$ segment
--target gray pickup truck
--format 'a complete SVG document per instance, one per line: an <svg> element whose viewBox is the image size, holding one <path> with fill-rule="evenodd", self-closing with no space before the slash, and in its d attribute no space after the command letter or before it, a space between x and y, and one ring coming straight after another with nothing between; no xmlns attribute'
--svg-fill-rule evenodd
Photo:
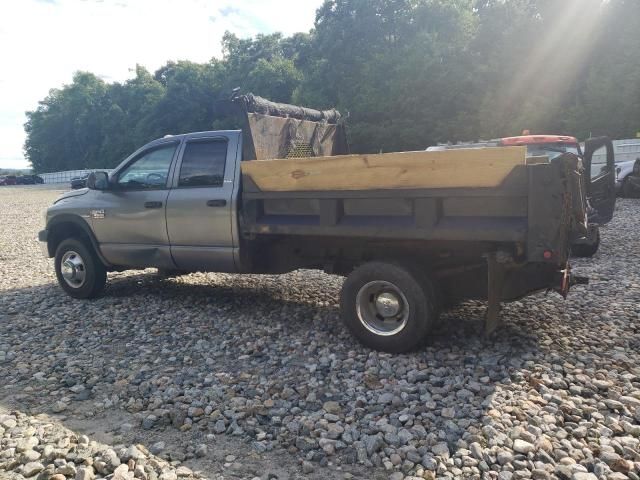
<svg viewBox="0 0 640 480"><path fill-rule="evenodd" d="M94 298L103 291L109 271L154 268L177 273L198 271L278 274L301 268L318 269L346 276L340 300L342 319L353 334L366 346L391 352L410 351L421 344L436 323L441 308L468 298L488 300L486 331L493 331L499 323L500 302L514 300L539 290L555 290L565 296L573 280L568 263L570 242L584 234L587 223L585 198L588 193L601 219L611 219L615 200L613 156L609 163L610 172L591 185L578 157L568 154L552 159L526 159L497 188L464 187L376 189L273 190L263 188L240 165L261 158L334 155L344 148L338 115L304 109L296 119L289 111L283 119L273 111L246 111L246 129L234 131L211 131L164 137L141 147L110 173L91 173L85 189L65 193L46 212L46 228L38 234L47 255L54 258L57 279L64 292L77 299ZM590 151L611 143L604 138L588 142L587 161ZM270 160L272 166L288 160ZM495 149L497 156L506 149Z"/></svg>

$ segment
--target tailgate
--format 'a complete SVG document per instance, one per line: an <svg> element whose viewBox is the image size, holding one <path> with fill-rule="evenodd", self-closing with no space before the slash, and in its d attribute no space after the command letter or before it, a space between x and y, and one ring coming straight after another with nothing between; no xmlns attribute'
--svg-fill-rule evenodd
<svg viewBox="0 0 640 480"><path fill-rule="evenodd" d="M584 234L585 230L586 206L579 167L579 158L572 154L565 154L547 163L539 163L527 165L528 189L528 215L527 258L528 262L542 262L563 265L568 261L570 241Z"/></svg>

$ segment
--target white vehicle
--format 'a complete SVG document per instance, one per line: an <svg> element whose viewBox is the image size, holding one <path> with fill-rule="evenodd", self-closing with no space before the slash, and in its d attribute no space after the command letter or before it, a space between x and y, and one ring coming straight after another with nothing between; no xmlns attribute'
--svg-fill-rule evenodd
<svg viewBox="0 0 640 480"><path fill-rule="evenodd" d="M621 196L626 197L634 197L640 195L640 164L640 137L633 139L627 139L613 140L615 156L616 174L616 193ZM595 152L593 159L593 163L605 163L604 155L600 152Z"/></svg>

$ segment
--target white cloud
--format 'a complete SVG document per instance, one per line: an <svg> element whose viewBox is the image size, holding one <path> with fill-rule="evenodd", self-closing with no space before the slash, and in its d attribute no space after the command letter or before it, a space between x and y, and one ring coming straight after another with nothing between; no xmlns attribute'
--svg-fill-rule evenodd
<svg viewBox="0 0 640 480"><path fill-rule="evenodd" d="M299 31L307 31L312 27L316 10L322 0L29 0L10 1L2 0L0 4L0 104L0 167L23 167L27 165L22 155L24 112L36 108L38 101L46 96L49 90L70 82L74 71L88 70L109 81L122 81L130 77L137 62L152 71L169 60L189 59L200 63L221 54L220 40L226 29L242 37L278 31L289 34Z"/></svg>

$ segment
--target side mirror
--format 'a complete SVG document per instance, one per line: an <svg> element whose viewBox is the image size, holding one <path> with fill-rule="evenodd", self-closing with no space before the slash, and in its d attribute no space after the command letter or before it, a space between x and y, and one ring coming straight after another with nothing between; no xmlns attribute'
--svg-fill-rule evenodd
<svg viewBox="0 0 640 480"><path fill-rule="evenodd" d="M106 190L109 188L109 184L108 173L101 171L90 173L86 181L86 185L88 189L95 190Z"/></svg>

